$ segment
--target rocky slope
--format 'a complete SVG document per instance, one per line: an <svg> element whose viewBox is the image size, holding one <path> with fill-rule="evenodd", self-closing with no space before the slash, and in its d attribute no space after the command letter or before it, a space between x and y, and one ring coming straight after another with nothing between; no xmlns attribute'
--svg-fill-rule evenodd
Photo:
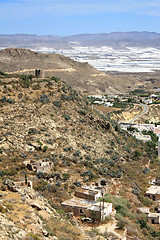
<svg viewBox="0 0 160 240"><path fill-rule="evenodd" d="M137 104L136 106L136 104L134 105L133 106L126 109L122 111L121 110L116 112L116 111L112 113L111 114L111 118L119 122L124 122L128 123L129 122L136 116L140 114L143 110L142 106Z"/></svg>
<svg viewBox="0 0 160 240"><path fill-rule="evenodd" d="M2 183L8 178L16 182L24 180L24 175L33 182L33 188L41 193L49 202L51 207L61 210L61 202L71 197L77 187L87 183L92 183L101 178L106 178L108 183L108 191L113 194L118 196L122 196L130 201L132 213L136 224L137 214L137 207L145 205L145 199L144 194L150 178L159 173L159 166L156 159L156 150L149 151L146 145L136 140L127 133L120 130L118 125L108 117L99 112L91 106L83 96L71 88L69 85L55 77L49 78L33 78L30 76L8 75L1 72L0 79L0 178L0 184L3 190L5 190ZM51 220L45 223L51 231L50 238L55 236L59 239L85 239L82 232L76 230L68 229L69 223L65 226L56 220L55 225L61 226L57 230ZM26 167L25 162L31 160L38 163L41 160L52 163L50 171L39 173ZM7 233L15 234L16 231L21 232L26 234L33 233L29 227L28 219L22 215L22 226L16 224L15 232L11 232L8 225L3 227L9 240ZM9 216L9 212L3 213L5 199L9 193L2 192L2 199L1 218L5 223ZM9 210L17 213L17 204L22 204L22 195L18 195L10 196L11 202L17 198L18 203L14 203L13 209ZM33 225L36 229L34 234L42 234L43 231L41 222L34 226L34 215L38 222L39 218L35 216L33 211ZM139 225L134 225L136 228L136 233L128 230L128 235L136 234L141 239L145 239ZM23 199L27 205L23 206L22 212L25 211L25 206L30 212L32 209L27 200ZM133 229L132 220L127 218L126 225L129 229ZM10 217L14 227L18 220L12 216ZM68 238L64 238L63 232L68 233ZM151 170L146 176L145 170L146 168ZM40 199L44 208L45 200ZM56 213L48 207L52 211L51 215ZM33 203L35 198L31 196Z"/></svg>
<svg viewBox="0 0 160 240"><path fill-rule="evenodd" d="M20 186L23 181L14 183L16 182L10 180L6 180L2 186L2 191L0 191L0 235L2 240L10 239L19 240L39 239L43 240L74 239L86 239L85 233L82 233L80 229L73 226L70 222L65 220L57 213L55 209L50 206L45 198L31 188L26 186ZM62 229L65 228L66 232ZM73 232L70 234L71 230ZM53 235L59 236L57 237Z"/></svg>
<svg viewBox="0 0 160 240"><path fill-rule="evenodd" d="M156 105L151 105L147 106L149 107L148 113L147 111L147 114L143 115L139 120L140 123L146 122L148 120L149 122L158 123L160 120L160 104L154 104Z"/></svg>

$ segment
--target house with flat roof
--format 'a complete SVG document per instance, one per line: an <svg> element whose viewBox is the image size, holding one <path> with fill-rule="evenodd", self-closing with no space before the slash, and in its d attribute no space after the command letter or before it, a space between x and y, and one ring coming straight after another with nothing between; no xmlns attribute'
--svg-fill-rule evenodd
<svg viewBox="0 0 160 240"><path fill-rule="evenodd" d="M65 210L65 211L70 212L74 212L72 213L76 216L83 216L91 218L92 220L96 220L100 221L104 220L106 216L112 213L112 203L98 201L99 198L103 196L103 192L101 190L97 190L92 188L86 187L82 188L80 188L76 190L75 195L73 198L65 201L61 204Z"/></svg>
<svg viewBox="0 0 160 240"><path fill-rule="evenodd" d="M112 213L112 203L103 202L99 202L87 199L80 198L76 197L72 197L74 198L67 200L62 203L62 205L67 212L74 212L72 213L76 216L83 216L88 217L94 220L100 220L100 221L104 220L106 216Z"/></svg>

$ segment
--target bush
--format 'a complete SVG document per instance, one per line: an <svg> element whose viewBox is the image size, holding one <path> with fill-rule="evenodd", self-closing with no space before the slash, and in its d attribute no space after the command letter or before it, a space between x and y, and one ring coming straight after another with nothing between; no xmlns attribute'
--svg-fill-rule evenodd
<svg viewBox="0 0 160 240"><path fill-rule="evenodd" d="M91 160L91 156L89 155L85 155L85 159L87 160Z"/></svg>
<svg viewBox="0 0 160 240"><path fill-rule="evenodd" d="M42 102L44 104L51 102L50 101L47 95L45 94L43 95L41 95L40 98L40 102Z"/></svg>
<svg viewBox="0 0 160 240"><path fill-rule="evenodd" d="M0 76L8 77L9 75L5 73L2 71L0 71Z"/></svg>
<svg viewBox="0 0 160 240"><path fill-rule="evenodd" d="M143 228L147 228L147 224L146 220L140 219L136 222L140 225L141 230Z"/></svg>
<svg viewBox="0 0 160 240"><path fill-rule="evenodd" d="M63 175L63 179L66 180L67 180L71 177L70 176L68 173L64 173Z"/></svg>
<svg viewBox="0 0 160 240"><path fill-rule="evenodd" d="M103 219L102 223L106 223L110 221L113 221L113 218L110 216L106 216L104 220Z"/></svg>
<svg viewBox="0 0 160 240"><path fill-rule="evenodd" d="M73 152L73 156L80 157L81 152L78 150L74 153Z"/></svg>
<svg viewBox="0 0 160 240"><path fill-rule="evenodd" d="M47 146L44 146L42 150L44 152L46 152L48 148Z"/></svg>
<svg viewBox="0 0 160 240"><path fill-rule="evenodd" d="M26 235L32 238L30 239L36 240L40 240L40 238L35 234L31 232Z"/></svg>
<svg viewBox="0 0 160 240"><path fill-rule="evenodd" d="M59 82L60 80L61 79L53 76L51 79L52 80L56 81L54 82Z"/></svg>
<svg viewBox="0 0 160 240"><path fill-rule="evenodd" d="M61 102L56 100L56 101L53 102L53 104L57 107L61 107Z"/></svg>
<svg viewBox="0 0 160 240"><path fill-rule="evenodd" d="M34 76L30 75L29 76L27 75L22 75L20 76L21 82L21 86L24 88L29 88L29 87L32 82L32 77Z"/></svg>
<svg viewBox="0 0 160 240"><path fill-rule="evenodd" d="M129 209L131 208L131 206L129 202L127 202L129 201L121 197L114 196L110 194L106 194L104 197L104 201L109 202L111 202L119 215L123 216L127 216L130 217L131 215L131 213Z"/></svg>
<svg viewBox="0 0 160 240"><path fill-rule="evenodd" d="M6 211L6 210L1 204L0 207L0 211L1 213L5 213Z"/></svg>
<svg viewBox="0 0 160 240"><path fill-rule="evenodd" d="M125 223L122 221L118 221L117 226L120 230L123 230L125 226Z"/></svg>
<svg viewBox="0 0 160 240"><path fill-rule="evenodd" d="M72 99L68 96L64 94L61 95L61 100L66 101L71 101Z"/></svg>
<svg viewBox="0 0 160 240"><path fill-rule="evenodd" d="M78 113L85 116L86 114L87 113L83 110L78 110Z"/></svg>
<svg viewBox="0 0 160 240"><path fill-rule="evenodd" d="M72 183L75 185L79 187L81 187L82 184L80 184L82 183L76 180L76 182Z"/></svg>
<svg viewBox="0 0 160 240"><path fill-rule="evenodd" d="M62 115L62 117L66 118L64 119L68 121L70 118L70 116L65 114Z"/></svg>

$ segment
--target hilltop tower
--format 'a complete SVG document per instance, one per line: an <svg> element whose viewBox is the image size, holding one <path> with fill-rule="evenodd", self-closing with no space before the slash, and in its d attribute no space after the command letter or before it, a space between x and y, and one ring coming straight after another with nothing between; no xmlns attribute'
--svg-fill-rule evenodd
<svg viewBox="0 0 160 240"><path fill-rule="evenodd" d="M35 69L35 76L37 77L44 78L44 70L42 69Z"/></svg>

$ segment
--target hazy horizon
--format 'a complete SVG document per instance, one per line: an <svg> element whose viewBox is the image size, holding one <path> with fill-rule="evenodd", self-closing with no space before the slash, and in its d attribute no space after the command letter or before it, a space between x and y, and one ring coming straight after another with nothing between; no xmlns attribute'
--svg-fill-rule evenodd
<svg viewBox="0 0 160 240"><path fill-rule="evenodd" d="M33 0L35 1L27 0L0 0L0 34L18 34L22 33L26 34L49 35L55 35L60 37L80 34L91 34L102 33L121 32L144 31L153 32L160 32L160 2L157 0L115 0L111 1L107 0L83 0L79 1L67 0Z"/></svg>
<svg viewBox="0 0 160 240"><path fill-rule="evenodd" d="M142 32L151 33L160 34L160 32L158 32L152 31L154 32L148 31L138 31L134 30L136 31L128 31L124 32L126 31L119 32L121 31L107 32L102 32L88 33L90 32L85 33L81 32L83 33L77 33L79 34L74 33L70 35L58 36L60 35L50 34L44 34L28 33L23 33L25 32L17 33L0 33L0 35L29 35L44 36L49 36L64 37L78 35L100 35L119 33L144 33Z"/></svg>

